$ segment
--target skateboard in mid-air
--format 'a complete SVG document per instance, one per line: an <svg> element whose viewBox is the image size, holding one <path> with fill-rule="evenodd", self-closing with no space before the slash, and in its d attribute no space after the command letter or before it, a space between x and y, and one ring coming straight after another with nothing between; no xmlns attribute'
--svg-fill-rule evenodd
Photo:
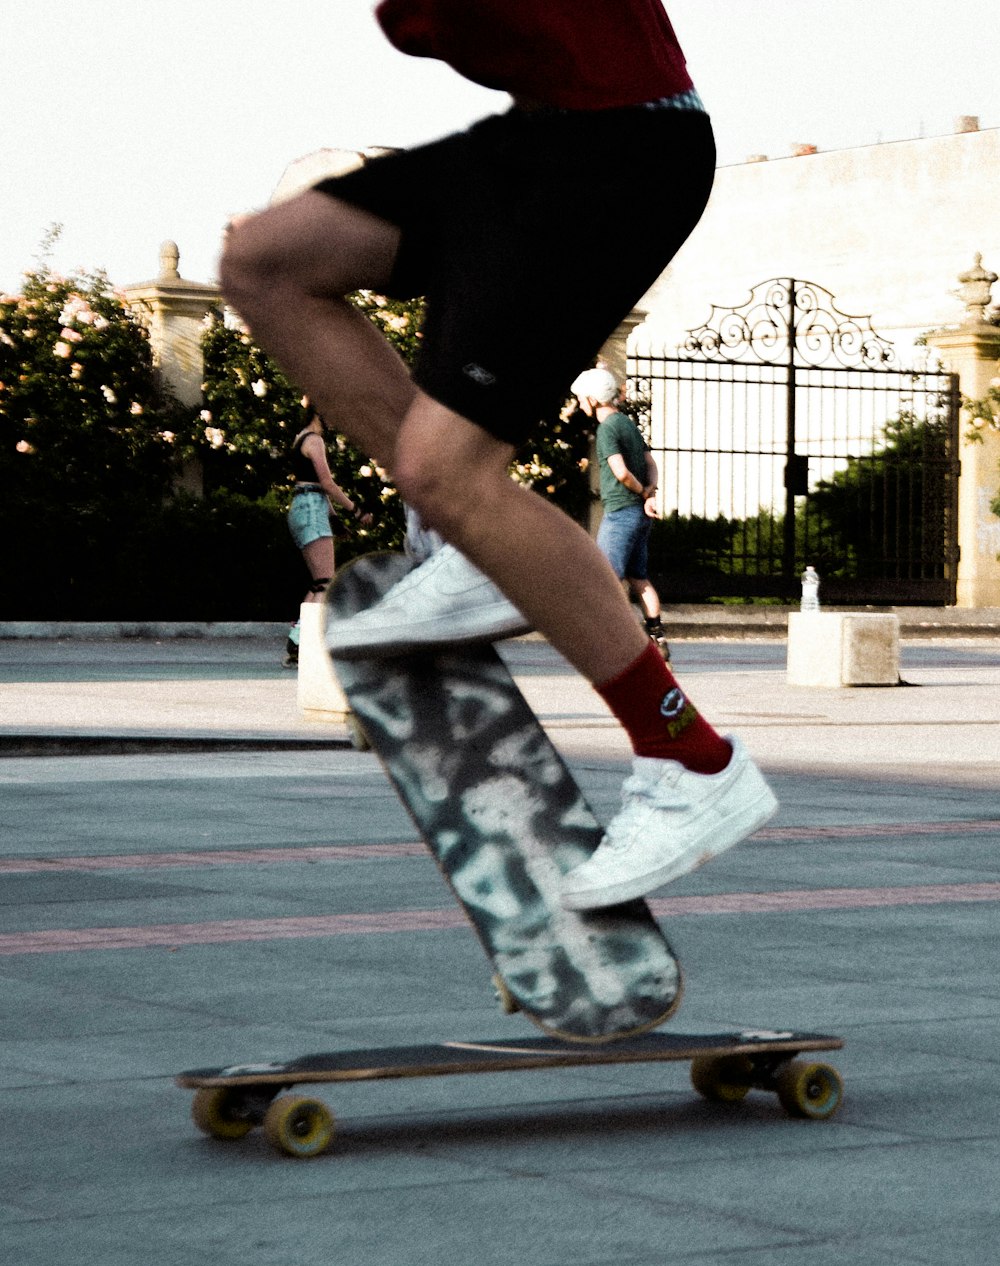
<svg viewBox="0 0 1000 1266"><path fill-rule="evenodd" d="M631 1037L659 1026L675 1011L681 996L681 972L665 936L642 900L588 913L569 912L560 905L561 876L592 854L604 832L493 645L476 645L376 658L334 660L334 666L358 726L381 763L483 945L505 1010L518 1010L553 1037L566 1041L600 1042ZM375 554L361 557L339 571L327 594L328 621L343 619L371 605L405 574L412 564L401 555Z"/></svg>
<svg viewBox="0 0 1000 1266"><path fill-rule="evenodd" d="M196 1091L192 1107L193 1119L201 1131L219 1140L238 1140L260 1125L276 1149L301 1159L318 1155L331 1146L336 1118L323 1101L306 1095L281 1093L292 1087L320 1083L567 1068L627 1063L689 1061L692 1085L702 1096L717 1103L738 1104L753 1088L775 1094L788 1115L825 1121L839 1109L843 1095L842 1079L832 1065L799 1056L841 1048L842 1039L818 1034L756 1030L703 1035L652 1033L621 1042L585 1046L537 1036L520 1041L451 1041L440 1044L314 1054L282 1063L247 1064L187 1071L176 1078L178 1086Z"/></svg>

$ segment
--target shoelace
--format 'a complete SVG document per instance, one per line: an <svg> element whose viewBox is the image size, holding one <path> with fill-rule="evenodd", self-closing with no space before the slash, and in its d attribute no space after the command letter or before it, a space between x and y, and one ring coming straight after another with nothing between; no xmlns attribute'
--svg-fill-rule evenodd
<svg viewBox="0 0 1000 1266"><path fill-rule="evenodd" d="M446 546L432 554L429 558L412 569L393 586L379 601L376 606L380 605L390 599L394 601L398 596L403 595L416 585L421 583L436 571L448 557L451 552Z"/></svg>
<svg viewBox="0 0 1000 1266"><path fill-rule="evenodd" d="M612 849L619 850L629 844L634 837L636 828L635 815L668 807L653 802L653 791L661 783L662 775L651 777L645 773L633 772L623 782L621 796L622 808L610 824L605 834L605 841Z"/></svg>

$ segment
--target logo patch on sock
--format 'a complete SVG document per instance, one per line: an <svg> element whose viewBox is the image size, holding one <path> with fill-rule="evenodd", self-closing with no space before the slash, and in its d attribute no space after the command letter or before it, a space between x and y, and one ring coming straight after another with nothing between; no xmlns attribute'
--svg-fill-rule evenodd
<svg viewBox="0 0 1000 1266"><path fill-rule="evenodd" d="M671 738L675 738L692 724L698 716L696 709L690 703L679 687L674 687L664 695L659 708L660 713L667 722L667 732Z"/></svg>

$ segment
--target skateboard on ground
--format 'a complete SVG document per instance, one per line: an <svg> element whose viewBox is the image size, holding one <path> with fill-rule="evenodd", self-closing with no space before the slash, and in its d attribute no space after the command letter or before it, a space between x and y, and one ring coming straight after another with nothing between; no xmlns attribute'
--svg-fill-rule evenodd
<svg viewBox="0 0 1000 1266"><path fill-rule="evenodd" d="M604 832L494 647L480 645L386 658L334 660L334 666L354 716L474 928L495 971L494 981L505 1010L519 1010L551 1036L570 1041L599 1042L630 1037L662 1025L680 1003L681 969L659 927L642 900L587 914L563 910L559 897L561 875L591 855ZM339 572L326 595L330 622L368 607L406 573L411 564L402 555L374 554L357 559Z"/></svg>
<svg viewBox="0 0 1000 1266"><path fill-rule="evenodd" d="M705 1035L652 1033L626 1041L600 1045L565 1043L544 1037L514 1042L486 1041L455 1041L442 1044L314 1054L284 1063L249 1064L187 1071L176 1078L177 1085L196 1091L192 1107L193 1120L203 1132L220 1140L237 1140L259 1125L276 1148L294 1157L315 1156L329 1148L335 1129L334 1116L323 1101L306 1096L281 1094L290 1087L307 1084L650 1062L690 1061L692 1086L705 1098L720 1103L739 1103L752 1088L775 1093L788 1115L824 1121L835 1113L844 1097L841 1078L832 1065L796 1056L841 1048L841 1038L805 1033L762 1031L740 1031Z"/></svg>

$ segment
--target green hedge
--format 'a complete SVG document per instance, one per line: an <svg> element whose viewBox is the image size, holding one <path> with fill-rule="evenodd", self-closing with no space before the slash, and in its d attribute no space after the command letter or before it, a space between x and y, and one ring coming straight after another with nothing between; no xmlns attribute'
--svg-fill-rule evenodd
<svg viewBox="0 0 1000 1266"><path fill-rule="evenodd" d="M308 585L306 569L286 527L284 508L274 501L255 501L221 492L203 500L181 495L160 506L135 500L122 502L116 509L72 510L56 501L42 516L34 512L28 520L19 506L10 503L0 510L0 528L9 544L6 562L0 573L0 621L280 621L293 618ZM346 561L352 550L340 549L337 562Z"/></svg>

